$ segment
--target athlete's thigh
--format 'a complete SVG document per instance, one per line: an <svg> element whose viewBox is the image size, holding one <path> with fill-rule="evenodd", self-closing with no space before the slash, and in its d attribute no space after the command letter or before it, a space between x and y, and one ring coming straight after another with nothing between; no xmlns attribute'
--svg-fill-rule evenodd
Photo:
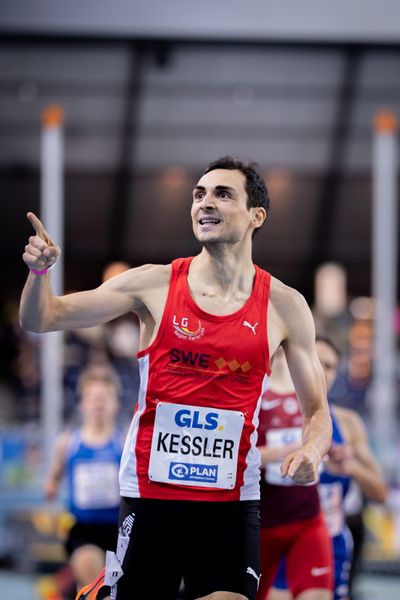
<svg viewBox="0 0 400 600"><path fill-rule="evenodd" d="M190 533L187 543L188 550L184 576L187 600L202 598L220 592L236 594L250 600L254 600L260 576L259 565L259 509L258 502L210 502L206 503L194 503L192 517L186 525Z"/></svg>
<svg viewBox="0 0 400 600"><path fill-rule="evenodd" d="M120 523L116 554L117 561L122 567L123 575L116 580L112 596L114 600L130 600L138 598L162 598L162 600L175 600L182 576L182 560L181 553L182 545L179 538L179 521L180 511L178 502L153 500L140 498L136 499L121 498ZM111 565L110 572L114 571Z"/></svg>
<svg viewBox="0 0 400 600"><path fill-rule="evenodd" d="M292 544L286 558L286 573L288 586L295 598L299 596L303 591L314 589L318 589L333 590L333 565L332 544L322 516L320 515L303 523L304 527Z"/></svg>
<svg viewBox="0 0 400 600"><path fill-rule="evenodd" d="M292 594L288 591L290 590L279 589L272 587L269 592L267 598L267 600L293 600Z"/></svg>
<svg viewBox="0 0 400 600"><path fill-rule="evenodd" d="M277 580L282 581L282 585L277 586L286 589L286 576L285 563L283 559L291 543L293 536L296 535L297 529L296 524L292 524L266 528L262 528L260 536L261 558L261 578L257 600L266 600L271 586L276 584Z"/></svg>
<svg viewBox="0 0 400 600"><path fill-rule="evenodd" d="M296 596L296 600L332 600L333 596L331 595L333 594L332 590L321 588L313 588L315 589L310 589L303 592Z"/></svg>
<svg viewBox="0 0 400 600"><path fill-rule="evenodd" d="M273 582L273 587L270 589L277 591L281 591L283 595L282 594L282 599L285 599L284 593L288 593L290 598L292 597L290 592L289 592L286 573L286 562L285 558L281 558L278 569L276 573L275 578ZM271 592L267 599L269 600L275 596L278 600L280 598L279 594L272 595Z"/></svg>

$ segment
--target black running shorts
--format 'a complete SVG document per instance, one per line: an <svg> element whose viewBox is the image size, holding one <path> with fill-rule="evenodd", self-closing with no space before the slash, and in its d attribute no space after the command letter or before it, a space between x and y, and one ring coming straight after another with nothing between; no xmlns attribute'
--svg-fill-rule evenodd
<svg viewBox="0 0 400 600"><path fill-rule="evenodd" d="M254 600L259 582L259 501L212 502L180 501L122 498L121 503L119 536L116 553L118 562L122 565L123 574L114 584L111 596L114 600L175 600L182 580L185 586L185 599L192 600L219 591L229 591L241 594L250 600Z"/></svg>
<svg viewBox="0 0 400 600"><path fill-rule="evenodd" d="M76 522L69 532L65 545L68 556L69 556L78 548L87 544L98 546L100 548L105 551L115 548L118 532L118 528L117 523L92 523Z"/></svg>

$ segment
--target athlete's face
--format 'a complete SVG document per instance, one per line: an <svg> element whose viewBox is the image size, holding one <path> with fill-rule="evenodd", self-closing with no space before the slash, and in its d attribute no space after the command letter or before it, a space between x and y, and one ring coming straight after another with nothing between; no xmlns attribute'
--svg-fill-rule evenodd
<svg viewBox="0 0 400 600"><path fill-rule="evenodd" d="M336 352L330 345L323 341L316 341L316 351L322 366L325 378L327 390L329 390L334 382L336 377L339 365L339 358Z"/></svg>
<svg viewBox="0 0 400 600"><path fill-rule="evenodd" d="M118 398L114 387L103 381L91 380L86 382L82 390L81 409L84 422L94 422L104 424L108 424L114 420L118 409Z"/></svg>
<svg viewBox="0 0 400 600"><path fill-rule="evenodd" d="M197 239L203 243L235 243L243 239L247 232L251 235L252 230L263 223L265 216L265 211L262 207L247 208L246 178L239 170L217 169L202 176L193 191L193 200L191 214L194 233Z"/></svg>

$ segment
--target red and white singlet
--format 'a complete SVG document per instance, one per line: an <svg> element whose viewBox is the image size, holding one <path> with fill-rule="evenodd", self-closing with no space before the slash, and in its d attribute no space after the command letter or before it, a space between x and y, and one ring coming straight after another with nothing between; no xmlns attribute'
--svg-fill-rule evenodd
<svg viewBox="0 0 400 600"><path fill-rule="evenodd" d="M120 468L121 496L182 500L236 501L259 499L259 453L256 447L258 416L262 395L265 390L270 372L267 333L267 314L271 276L257 266L252 293L242 308L232 314L221 316L205 313L194 301L189 290L187 278L191 258L173 260L168 296L156 338L148 348L138 353L141 380L138 401L126 441Z"/></svg>
<svg viewBox="0 0 400 600"><path fill-rule="evenodd" d="M261 527L273 527L312 518L320 513L319 497L316 485L296 485L291 478L282 478L280 473L281 461L268 463L262 470L261 485ZM303 415L295 392L280 394L269 389L263 394L259 416L258 446L280 447L302 441Z"/></svg>

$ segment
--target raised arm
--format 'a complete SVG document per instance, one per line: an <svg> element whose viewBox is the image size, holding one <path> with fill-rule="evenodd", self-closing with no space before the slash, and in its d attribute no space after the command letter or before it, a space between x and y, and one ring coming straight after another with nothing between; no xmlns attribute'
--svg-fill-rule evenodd
<svg viewBox="0 0 400 600"><path fill-rule="evenodd" d="M22 258L29 268L30 272L22 293L20 307L20 322L22 327L31 331L40 332L90 327L110 320L132 310L139 310L143 305L144 297L149 290L163 284L169 275L168 268L162 265L147 265L127 271L109 280L96 289L58 297L53 294L50 282L50 273L37 274L33 271L41 272L54 264L62 251L53 242L40 221L33 213L28 213L28 218L35 230L35 235L30 237Z"/></svg>
<svg viewBox="0 0 400 600"><path fill-rule="evenodd" d="M325 383L321 366L315 348L315 331L314 324L310 309L301 294L286 286L282 289L278 288L275 300L280 317L285 329L282 344L291 375L304 417L303 434L303 447L286 457L281 468L282 475L292 477L297 484L309 483L316 480L319 466L323 456L328 452L331 443L332 425L326 395Z"/></svg>

